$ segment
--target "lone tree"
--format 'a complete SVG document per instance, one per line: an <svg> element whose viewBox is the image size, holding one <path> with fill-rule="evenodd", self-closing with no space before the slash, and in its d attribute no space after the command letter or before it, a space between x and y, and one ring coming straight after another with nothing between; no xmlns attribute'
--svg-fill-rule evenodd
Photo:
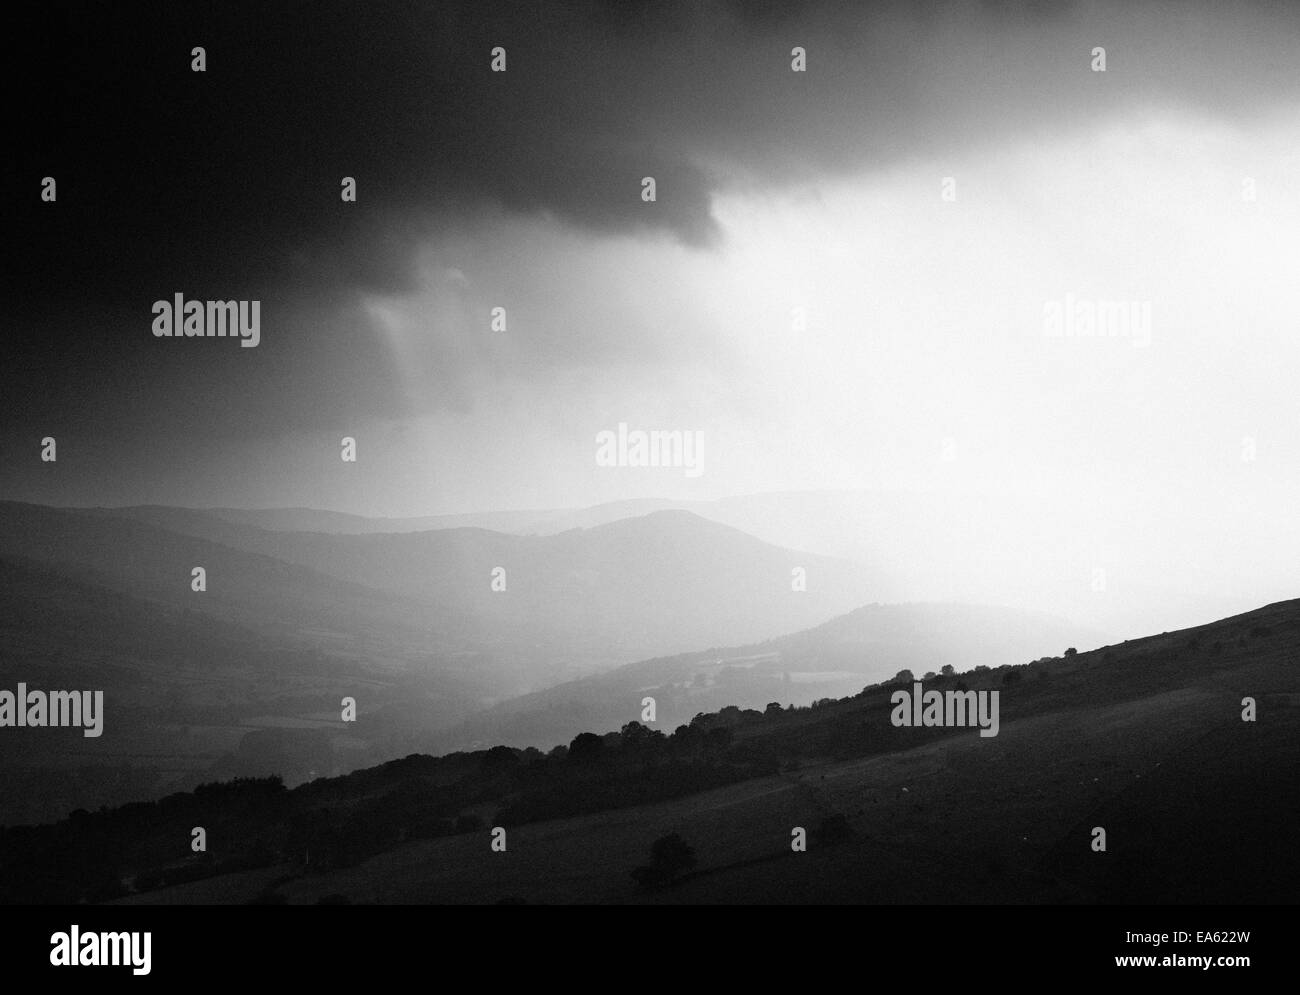
<svg viewBox="0 0 1300 995"><path fill-rule="evenodd" d="M1077 653L1077 648L1071 647L1065 650L1064 656L1069 657L1074 657Z"/></svg>
<svg viewBox="0 0 1300 995"><path fill-rule="evenodd" d="M909 669L903 669L898 672L894 679L895 682L902 683L909 683L914 681L914 677L912 671Z"/></svg>
<svg viewBox="0 0 1300 995"><path fill-rule="evenodd" d="M696 858L693 850L679 834L674 833L656 840L651 846L651 865L638 867L631 872L633 879L643 888L650 889L666 885L679 875L695 867Z"/></svg>
<svg viewBox="0 0 1300 995"><path fill-rule="evenodd" d="M954 676L955 671L954 666L950 664L942 665L941 671L942 675L946 677Z"/></svg>

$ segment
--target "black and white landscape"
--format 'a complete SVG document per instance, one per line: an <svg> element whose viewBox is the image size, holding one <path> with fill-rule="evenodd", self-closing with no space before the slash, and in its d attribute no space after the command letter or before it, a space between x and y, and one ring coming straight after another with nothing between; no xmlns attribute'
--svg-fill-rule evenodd
<svg viewBox="0 0 1300 995"><path fill-rule="evenodd" d="M0 903L25 905L486 904L1270 905L1300 896L1300 298L1300 6L1261 2L533 2L329 3L59 3L16 24L19 95L5 213L11 251L0 394Z"/></svg>

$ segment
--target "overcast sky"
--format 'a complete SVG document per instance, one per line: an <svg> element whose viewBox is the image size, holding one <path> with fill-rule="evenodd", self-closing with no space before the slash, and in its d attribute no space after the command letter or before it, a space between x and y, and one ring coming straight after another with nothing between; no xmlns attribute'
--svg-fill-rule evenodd
<svg viewBox="0 0 1300 995"><path fill-rule="evenodd" d="M1298 538L1293 514L1300 488L1300 300L1295 292L1300 226L1300 6L1282 3L926 3L895 7L812 3L167 4L151 12L101 4L69 7L22 32L18 176L8 187L13 286L5 299L0 496L59 504L306 505L381 516L584 505L625 497L711 498L766 490L874 487L1026 496L1085 528L1132 512L1161 525L1163 543L1134 553L1158 560L1171 543L1203 549L1206 571L1281 578ZM151 304L179 292L196 299L260 299L261 344L153 337ZM596 466L595 434L619 426L704 433L704 473ZM1071 300L1149 305L1150 333L1097 339L1047 335L1045 314ZM58 464L39 462L41 437L58 438ZM40 178L57 178L57 203L39 202ZM358 439L357 464L339 460L342 436ZM357 178L357 203L340 201L341 177ZM207 72L190 71L192 46L206 47ZM492 47L507 49L507 72L490 71ZM791 72L792 47L807 49L807 72ZM641 177L656 177L656 202L641 200ZM489 326L496 306L506 307L507 331ZM1094 47L1106 48L1106 72L1093 72Z"/></svg>

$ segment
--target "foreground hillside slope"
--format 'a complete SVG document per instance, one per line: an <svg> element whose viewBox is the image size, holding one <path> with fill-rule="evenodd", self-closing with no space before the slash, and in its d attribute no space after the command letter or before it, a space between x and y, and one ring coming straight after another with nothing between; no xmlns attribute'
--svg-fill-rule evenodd
<svg viewBox="0 0 1300 995"><path fill-rule="evenodd" d="M233 784L33 830L7 830L0 842L8 900L44 893L138 902L1056 902L1287 902L1300 893L1294 826L1300 823L1300 601L1289 601L1199 627L1090 651L933 679L928 688L1001 692L999 735L982 738L974 728L896 728L889 719L892 684L810 708L704 714L668 737L630 722L620 733L581 736L551 754L502 748L435 759L417 756L287 792L271 781ZM648 888L633 878L656 840L675 833L694 851L695 864ZM198 858L187 852L190 826L207 826L210 852ZM492 851L490 826L506 828L507 851ZM794 828L808 830L807 852L790 849ZM1256 721L1242 721L1244 697L1255 700ZM1108 834L1104 853L1091 846L1098 826Z"/></svg>

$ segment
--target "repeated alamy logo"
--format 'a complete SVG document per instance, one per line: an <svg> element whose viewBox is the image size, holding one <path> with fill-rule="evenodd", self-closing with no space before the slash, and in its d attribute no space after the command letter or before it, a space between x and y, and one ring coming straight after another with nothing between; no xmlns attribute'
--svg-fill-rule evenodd
<svg viewBox="0 0 1300 995"><path fill-rule="evenodd" d="M176 292L172 301L158 300L153 304L152 311L155 316L152 326L154 337L240 337L242 347L256 347L260 341L260 301L213 301L185 300L182 293Z"/></svg>
<svg viewBox="0 0 1300 995"><path fill-rule="evenodd" d="M57 691L47 692L36 689L29 690L26 684L19 682L16 692L6 689L0 691L0 727L50 727L83 728L83 737L96 738L103 733L103 691Z"/></svg>
<svg viewBox="0 0 1300 995"><path fill-rule="evenodd" d="M695 478L701 476L704 440L702 431L629 430L627 423L620 422L616 431L604 430L596 434L596 465L602 467L664 467L685 469L685 477Z"/></svg>
<svg viewBox="0 0 1300 995"><path fill-rule="evenodd" d="M1062 301L1050 300L1044 303L1044 336L1052 338L1130 338L1134 347L1145 348L1151 344L1152 318L1152 301L1116 301L1081 298L1068 292Z"/></svg>
<svg viewBox="0 0 1300 995"><path fill-rule="evenodd" d="M999 690L950 690L943 692L937 690L923 691L923 684L918 681L911 692L901 689L892 693L890 700L894 707L891 713L891 722L894 727L963 727L979 725L981 737L995 737L999 730Z"/></svg>

